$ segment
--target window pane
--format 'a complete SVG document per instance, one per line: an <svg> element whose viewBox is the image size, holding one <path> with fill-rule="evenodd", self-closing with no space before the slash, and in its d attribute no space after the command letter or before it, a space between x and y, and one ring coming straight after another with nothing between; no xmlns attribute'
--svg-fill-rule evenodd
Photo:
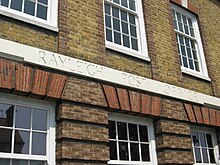
<svg viewBox="0 0 220 165"><path fill-rule="evenodd" d="M47 20L47 7L43 6L38 4L37 7L37 17L42 19Z"/></svg>
<svg viewBox="0 0 220 165"><path fill-rule="evenodd" d="M29 154L29 150L30 136L30 132L24 131L20 131L16 130L15 133L14 151L16 153L25 154Z"/></svg>
<svg viewBox="0 0 220 165"><path fill-rule="evenodd" d="M109 4L105 4L105 13L110 15L110 5Z"/></svg>
<svg viewBox="0 0 220 165"><path fill-rule="evenodd" d="M195 65L196 71L200 71L199 67L199 63L197 62L195 62Z"/></svg>
<svg viewBox="0 0 220 165"><path fill-rule="evenodd" d="M112 43L112 30L106 29L106 37L107 41L111 41Z"/></svg>
<svg viewBox="0 0 220 165"><path fill-rule="evenodd" d="M119 150L120 160L129 160L128 149L128 143L126 142L119 142Z"/></svg>
<svg viewBox="0 0 220 165"><path fill-rule="evenodd" d="M125 35L123 35L123 46L130 48L130 44L129 37Z"/></svg>
<svg viewBox="0 0 220 165"><path fill-rule="evenodd" d="M205 135L204 133L199 133L200 141L202 147L206 147L207 146L206 142Z"/></svg>
<svg viewBox="0 0 220 165"><path fill-rule="evenodd" d="M114 18L113 21L113 26L114 30L120 31L120 21Z"/></svg>
<svg viewBox="0 0 220 165"><path fill-rule="evenodd" d="M22 160L12 160L12 165L28 165L28 161Z"/></svg>
<svg viewBox="0 0 220 165"><path fill-rule="evenodd" d="M9 1L10 0L1 0L0 3L0 5L7 7L8 7Z"/></svg>
<svg viewBox="0 0 220 165"><path fill-rule="evenodd" d="M184 45L184 40L183 36L179 35L177 36L179 36L179 40L180 44Z"/></svg>
<svg viewBox="0 0 220 165"><path fill-rule="evenodd" d="M40 133L33 133L32 138L32 154L39 155L46 155L46 134Z"/></svg>
<svg viewBox="0 0 220 165"><path fill-rule="evenodd" d="M112 15L117 18L119 18L119 9L114 7L112 7Z"/></svg>
<svg viewBox="0 0 220 165"><path fill-rule="evenodd" d="M209 163L208 156L207 149L202 149L203 161L203 163Z"/></svg>
<svg viewBox="0 0 220 165"><path fill-rule="evenodd" d="M15 124L16 128L24 128L29 129L30 127L31 110L30 108L17 106L16 111L16 119Z"/></svg>
<svg viewBox="0 0 220 165"><path fill-rule="evenodd" d="M33 117L33 121L32 125L33 124L32 128L33 130L37 130L46 131L47 129L47 112L46 110L38 109L33 109L33 115L32 119Z"/></svg>
<svg viewBox="0 0 220 165"><path fill-rule="evenodd" d="M189 60L189 65L190 69L194 70L193 62L190 58Z"/></svg>
<svg viewBox="0 0 220 165"><path fill-rule="evenodd" d="M45 162L41 161L30 161L30 165L45 165Z"/></svg>
<svg viewBox="0 0 220 165"><path fill-rule="evenodd" d="M135 1L133 0L129 0L129 8L132 10L136 11Z"/></svg>
<svg viewBox="0 0 220 165"><path fill-rule="evenodd" d="M11 8L16 10L21 11L22 9L22 0L11 0Z"/></svg>
<svg viewBox="0 0 220 165"><path fill-rule="evenodd" d="M24 11L25 13L33 16L35 15L35 2L27 0L25 0Z"/></svg>
<svg viewBox="0 0 220 165"><path fill-rule="evenodd" d="M105 23L106 27L112 28L111 27L111 17L106 15L105 16Z"/></svg>
<svg viewBox="0 0 220 165"><path fill-rule="evenodd" d="M130 23L134 25L135 25L135 16L131 14L129 14L129 23Z"/></svg>
<svg viewBox="0 0 220 165"><path fill-rule="evenodd" d="M39 0L37 1L46 5L48 4L48 0Z"/></svg>
<svg viewBox="0 0 220 165"><path fill-rule="evenodd" d="M110 148L110 159L113 160L117 160L117 149L116 142L115 141L111 141L109 142Z"/></svg>
<svg viewBox="0 0 220 165"><path fill-rule="evenodd" d="M200 150L201 149L195 148L194 150L196 159L196 163L202 163L201 155Z"/></svg>
<svg viewBox="0 0 220 165"><path fill-rule="evenodd" d="M190 33L192 37L195 37L194 33L194 29L192 28L190 28Z"/></svg>
<svg viewBox="0 0 220 165"><path fill-rule="evenodd" d="M139 144L137 143L131 143L130 146L131 156L131 160L134 161L140 161L139 148Z"/></svg>
<svg viewBox="0 0 220 165"><path fill-rule="evenodd" d="M149 147L149 145L147 144L141 144L141 151L142 161L150 161Z"/></svg>
<svg viewBox="0 0 220 165"><path fill-rule="evenodd" d="M187 53L189 58L192 58L191 49L189 48L187 48Z"/></svg>
<svg viewBox="0 0 220 165"><path fill-rule="evenodd" d="M117 32L114 32L114 42L121 45L121 34Z"/></svg>
<svg viewBox="0 0 220 165"><path fill-rule="evenodd" d="M126 34L128 34L128 23L126 23L122 22L122 32Z"/></svg>
<svg viewBox="0 0 220 165"><path fill-rule="evenodd" d="M179 13L177 13L177 20L180 22L182 22L181 18L181 14Z"/></svg>
<svg viewBox="0 0 220 165"><path fill-rule="evenodd" d="M196 132L192 132L192 138L194 146L199 146L199 142L198 133Z"/></svg>
<svg viewBox="0 0 220 165"><path fill-rule="evenodd" d="M109 121L109 138L112 139L116 139L116 131L115 122L113 121Z"/></svg>
<svg viewBox="0 0 220 165"><path fill-rule="evenodd" d="M127 136L127 127L126 123L120 122L117 123L118 131L118 139L121 140L127 140L128 139Z"/></svg>
<svg viewBox="0 0 220 165"><path fill-rule="evenodd" d="M125 7L128 7L127 0L121 0L121 5Z"/></svg>
<svg viewBox="0 0 220 165"><path fill-rule="evenodd" d="M182 55L186 56L185 46L182 46L181 44L181 51Z"/></svg>
<svg viewBox="0 0 220 165"><path fill-rule="evenodd" d="M132 49L137 50L138 52L138 48L137 39L132 39L134 38L131 39L132 45Z"/></svg>
<svg viewBox="0 0 220 165"><path fill-rule="evenodd" d="M1 134L0 139L0 152L4 152L9 153L11 152L11 148L12 136L12 130L6 129L4 129L0 128L0 136Z"/></svg>
<svg viewBox="0 0 220 165"><path fill-rule="evenodd" d="M208 147L212 148L213 146L212 141L211 134L206 134L207 144L208 142Z"/></svg>
<svg viewBox="0 0 220 165"><path fill-rule="evenodd" d="M127 22L127 12L121 10L121 19Z"/></svg>
<svg viewBox="0 0 220 165"><path fill-rule="evenodd" d="M189 31L188 26L184 25L185 32L188 36L189 35Z"/></svg>
<svg viewBox="0 0 220 165"><path fill-rule="evenodd" d="M138 137L137 126L136 124L128 124L129 130L129 140L134 141L138 141Z"/></svg>
<svg viewBox="0 0 220 165"><path fill-rule="evenodd" d="M131 36L136 37L137 37L136 28L135 26L130 25L130 30Z"/></svg>
<svg viewBox="0 0 220 165"><path fill-rule="evenodd" d="M183 31L183 27L182 23L178 22L179 29L182 33Z"/></svg>
<svg viewBox="0 0 220 165"><path fill-rule="evenodd" d="M112 1L119 4L119 0L114 0Z"/></svg>
<svg viewBox="0 0 220 165"><path fill-rule="evenodd" d="M10 165L10 160L8 159L0 159L0 165Z"/></svg>
<svg viewBox="0 0 220 165"><path fill-rule="evenodd" d="M13 117L14 107L13 105L5 104L0 104L0 126L11 127L13 126Z"/></svg>
<svg viewBox="0 0 220 165"><path fill-rule="evenodd" d="M183 62L183 66L186 67L188 67L187 60L187 58L186 57L182 57Z"/></svg>
<svg viewBox="0 0 220 165"><path fill-rule="evenodd" d="M216 163L215 160L214 153L214 149L209 149L209 150L210 163Z"/></svg>
<svg viewBox="0 0 220 165"><path fill-rule="evenodd" d="M145 126L139 125L140 139L141 142L148 142L148 135L147 126Z"/></svg>

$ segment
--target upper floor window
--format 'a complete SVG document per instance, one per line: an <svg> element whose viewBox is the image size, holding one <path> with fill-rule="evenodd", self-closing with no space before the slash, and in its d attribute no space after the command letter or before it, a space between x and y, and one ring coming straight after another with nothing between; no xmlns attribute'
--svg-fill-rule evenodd
<svg viewBox="0 0 220 165"><path fill-rule="evenodd" d="M0 0L0 13L15 18L31 23L46 27L47 28L56 29L57 25L57 0Z"/></svg>
<svg viewBox="0 0 220 165"><path fill-rule="evenodd" d="M207 129L192 129L191 135L193 144L193 149L195 164L216 164L216 163L218 159L218 150L216 136L215 132L211 130L205 131Z"/></svg>
<svg viewBox="0 0 220 165"><path fill-rule="evenodd" d="M109 138L110 156L110 160L107 164L126 164L124 165L131 164L135 164L139 165L141 164L145 165L150 164L156 164L156 153L154 141L154 135L152 123L146 119L131 117L113 114L110 114L109 123Z"/></svg>
<svg viewBox="0 0 220 165"><path fill-rule="evenodd" d="M176 38L179 56L180 58L181 67L183 72L209 79L208 76L206 64L203 49L199 30L196 16L173 5L172 6L172 13L174 25L174 29L176 33Z"/></svg>
<svg viewBox="0 0 220 165"><path fill-rule="evenodd" d="M0 165L11 165L55 165L55 115L54 111L51 107L51 105L45 102L40 102L33 100L25 98L17 97L1 97L0 102Z"/></svg>
<svg viewBox="0 0 220 165"><path fill-rule="evenodd" d="M143 14L141 0L105 0L104 10L105 12L105 24L106 42L106 46L111 49L140 58L144 59L148 59L147 53L147 49L145 32Z"/></svg>

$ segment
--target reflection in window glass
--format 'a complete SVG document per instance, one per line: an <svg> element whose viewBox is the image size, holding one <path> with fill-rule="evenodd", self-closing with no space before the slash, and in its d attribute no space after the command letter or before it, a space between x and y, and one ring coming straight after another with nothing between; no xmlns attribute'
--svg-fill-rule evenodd
<svg viewBox="0 0 220 165"><path fill-rule="evenodd" d="M25 107L17 106L16 111L16 117L15 124L16 128L24 128L29 129L30 127L31 111L31 109L27 107Z"/></svg>
<svg viewBox="0 0 220 165"><path fill-rule="evenodd" d="M10 165L10 160L8 159L0 159L0 165Z"/></svg>
<svg viewBox="0 0 220 165"><path fill-rule="evenodd" d="M45 162L41 161L30 161L30 165L45 165Z"/></svg>
<svg viewBox="0 0 220 165"><path fill-rule="evenodd" d="M32 128L33 130L37 130L46 131L47 129L47 112L46 110L38 109L33 109L33 124Z"/></svg>
<svg viewBox="0 0 220 165"><path fill-rule="evenodd" d="M0 5L7 7L8 7L9 3L9 0L1 0L0 3Z"/></svg>
<svg viewBox="0 0 220 165"><path fill-rule="evenodd" d="M28 165L28 161L26 160L13 160L12 163L12 165Z"/></svg>
<svg viewBox="0 0 220 165"><path fill-rule="evenodd" d="M150 161L149 145L148 134L148 127L143 125L133 124L135 123L129 123L118 121L114 121L110 120L109 123L109 138L110 156L110 160L127 161L131 162L129 161L143 162Z"/></svg>
<svg viewBox="0 0 220 165"><path fill-rule="evenodd" d="M11 9L17 10L18 11L22 11L22 0L11 0Z"/></svg>
<svg viewBox="0 0 220 165"><path fill-rule="evenodd" d="M13 105L5 104L1 104L0 102L0 126L11 127L12 127L13 123L13 119L14 107Z"/></svg>
<svg viewBox="0 0 220 165"><path fill-rule="evenodd" d="M47 7L39 4L37 6L37 17L42 19L47 20Z"/></svg>
<svg viewBox="0 0 220 165"><path fill-rule="evenodd" d="M37 155L46 155L46 134L42 133L33 133L32 138L32 154Z"/></svg>
<svg viewBox="0 0 220 165"><path fill-rule="evenodd" d="M193 131L191 134L193 145L193 149L195 161L197 163L205 163L209 164L211 163L215 163L215 159L214 152L213 143L212 139L211 134L206 133L198 132Z"/></svg>
<svg viewBox="0 0 220 165"><path fill-rule="evenodd" d="M24 13L34 16L35 14L35 2L34 2L30 0L25 0L24 9Z"/></svg>
<svg viewBox="0 0 220 165"><path fill-rule="evenodd" d="M14 151L15 153L24 154L29 154L29 150L30 136L30 132L24 131L20 131L16 130L15 132L15 136Z"/></svg>
<svg viewBox="0 0 220 165"><path fill-rule="evenodd" d="M12 130L8 129L0 128L0 136L1 134L0 139L0 152L10 153L11 151L12 134Z"/></svg>

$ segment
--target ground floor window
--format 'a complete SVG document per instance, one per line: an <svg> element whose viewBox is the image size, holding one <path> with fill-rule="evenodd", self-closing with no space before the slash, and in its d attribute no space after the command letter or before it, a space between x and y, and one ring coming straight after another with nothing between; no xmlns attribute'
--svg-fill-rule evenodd
<svg viewBox="0 0 220 165"><path fill-rule="evenodd" d="M140 118L121 115L111 113L109 116L109 141L110 155L110 159L109 164L151 164L155 163L156 159L155 160L156 157L154 137L153 125L151 120Z"/></svg>
<svg viewBox="0 0 220 165"><path fill-rule="evenodd" d="M1 94L0 103L0 165L54 165L55 145L55 141L54 132L55 126L54 109L52 104L46 102L10 95Z"/></svg>
<svg viewBox="0 0 220 165"><path fill-rule="evenodd" d="M193 128L191 133L193 150L194 156L195 164L216 164L216 163L218 159L218 149L216 137L215 130L204 128Z"/></svg>

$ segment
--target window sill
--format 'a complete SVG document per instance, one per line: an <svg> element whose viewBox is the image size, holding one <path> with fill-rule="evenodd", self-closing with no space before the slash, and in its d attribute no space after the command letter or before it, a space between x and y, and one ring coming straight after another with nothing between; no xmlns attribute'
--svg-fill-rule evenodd
<svg viewBox="0 0 220 165"><path fill-rule="evenodd" d="M182 71L182 73L184 73L198 78L201 79L211 82L211 79L207 76L197 73L183 67L181 67Z"/></svg>
<svg viewBox="0 0 220 165"><path fill-rule="evenodd" d="M143 53L132 50L129 49L119 45L115 44L111 42L106 41L106 48L108 48L114 50L118 52L122 52L121 53L137 58L138 58L142 60L144 60L150 62L150 59L147 55L147 51L145 54L145 52Z"/></svg>
<svg viewBox="0 0 220 165"><path fill-rule="evenodd" d="M50 24L43 20L40 20L39 18L39 22L37 18L28 15L17 11L16 10L12 12L8 11L8 9L3 9L5 8L0 6L0 14L8 17L22 21L28 23L44 28L50 30L57 32L58 32L58 27L55 26Z"/></svg>

